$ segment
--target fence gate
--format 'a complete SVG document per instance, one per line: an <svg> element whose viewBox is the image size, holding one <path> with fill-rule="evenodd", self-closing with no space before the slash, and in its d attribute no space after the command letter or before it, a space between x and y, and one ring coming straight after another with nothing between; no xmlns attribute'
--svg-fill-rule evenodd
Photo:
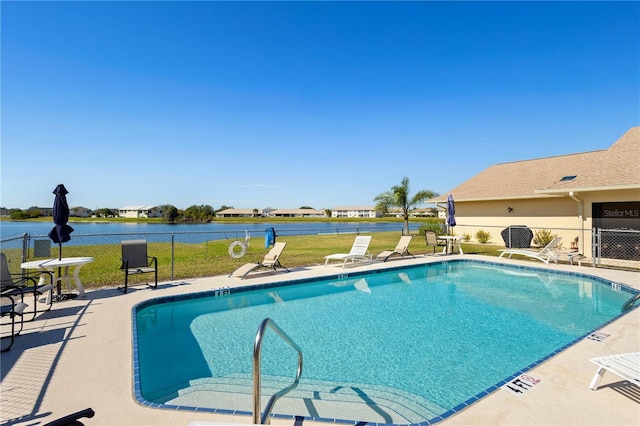
<svg viewBox="0 0 640 426"><path fill-rule="evenodd" d="M592 244L594 258L596 266L612 266L631 267L636 268L640 267L640 231L633 229L610 229L594 228Z"/></svg>

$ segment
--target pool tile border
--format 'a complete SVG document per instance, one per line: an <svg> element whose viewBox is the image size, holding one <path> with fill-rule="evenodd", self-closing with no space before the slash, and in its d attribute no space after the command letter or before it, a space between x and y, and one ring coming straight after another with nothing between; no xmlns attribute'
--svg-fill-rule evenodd
<svg viewBox="0 0 640 426"><path fill-rule="evenodd" d="M141 393L138 359L137 330L137 311L149 305L161 304L207 297L218 297L252 291L292 285L296 285L318 281L318 276L299 279L289 280L260 284L251 284L240 287L223 287L211 290L170 296L162 296L148 299L138 303L132 307L132 331L133 385L134 398L137 403L146 407L163 409L208 412L218 414L252 416L252 412L217 408L207 408L156 403L145 400ZM633 294L640 293L638 289L616 282L581 272L550 270L543 267L522 265L515 265L489 261L472 259L452 259L413 265L395 266L381 269L349 272L345 272L321 277L322 280L341 279L386 272L428 267L430 265L436 265L462 263L471 263L511 268L537 272L542 272L590 279L611 286L615 285L618 290ZM622 312L617 316L548 354L524 368L478 393L456 406L437 416L419 423L414 423L409 426L427 426L436 424L458 413L487 396L498 390L504 385L519 376L528 372L631 311L640 308L636 306L626 312ZM388 424L380 423L318 417L310 417L281 414L272 414L273 418L292 420L301 419L305 420L348 425L369 426L380 426Z"/></svg>

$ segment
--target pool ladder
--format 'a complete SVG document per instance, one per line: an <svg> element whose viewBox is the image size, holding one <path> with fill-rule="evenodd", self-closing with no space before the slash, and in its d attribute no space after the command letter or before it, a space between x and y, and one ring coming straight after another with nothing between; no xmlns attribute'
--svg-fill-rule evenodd
<svg viewBox="0 0 640 426"><path fill-rule="evenodd" d="M632 297L624 303L622 307L621 312L624 313L634 307L635 303L639 300L640 300L640 292L635 294Z"/></svg>
<svg viewBox="0 0 640 426"><path fill-rule="evenodd" d="M255 337L253 355L253 424L269 424L270 420L270 415L274 405L277 400L298 386L302 371L303 356L301 348L278 326L270 318L266 318L261 323ZM274 394L269 400L262 415L260 415L261 399L261 349L263 337L267 327L271 327L283 340L298 352L298 364L296 378L292 384Z"/></svg>

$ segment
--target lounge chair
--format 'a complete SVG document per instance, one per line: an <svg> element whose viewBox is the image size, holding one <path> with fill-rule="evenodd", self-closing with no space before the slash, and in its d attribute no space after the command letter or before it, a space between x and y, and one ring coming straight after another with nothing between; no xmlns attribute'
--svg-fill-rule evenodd
<svg viewBox="0 0 640 426"><path fill-rule="evenodd" d="M512 255L519 255L534 258L547 264L551 261L558 262L559 255L557 249L562 237L555 237L544 247L538 251L515 248L512 248L503 250L499 257L502 258L506 253L510 259Z"/></svg>
<svg viewBox="0 0 640 426"><path fill-rule="evenodd" d="M363 261L367 260L371 263L372 259L372 255L367 251L371 240L371 236L357 236L349 253L339 253L325 256L325 268L330 260L338 260L343 261L342 267L344 268L347 262L353 263L357 261Z"/></svg>
<svg viewBox="0 0 640 426"><path fill-rule="evenodd" d="M48 311L52 306L53 296L53 272L41 271L34 275L19 275L10 273L7 259L5 253L0 253L0 289L3 295L15 296L19 296L19 302L24 303L24 296L27 294L33 294L33 310L25 313L33 314L31 318L26 321L31 321L35 319L39 311L38 306L39 302L38 298L48 292L50 293L46 300L47 309L40 309L40 312ZM45 274L49 277L50 284L43 284L44 280L40 281L39 277Z"/></svg>
<svg viewBox="0 0 640 426"><path fill-rule="evenodd" d="M375 259L385 262L392 256L397 255L404 257L409 255L415 258L415 256L408 251L408 247L413 237L411 236L402 236L394 250L386 250L381 252L375 256Z"/></svg>
<svg viewBox="0 0 640 426"><path fill-rule="evenodd" d="M248 263L241 266L231 273L228 277L239 277L244 279L247 274L259 268L272 268L275 272L278 267L290 271L280 263L280 257L286 245L286 242L277 242L265 256L262 262L258 263Z"/></svg>
<svg viewBox="0 0 640 426"><path fill-rule="evenodd" d="M640 386L640 352L629 353L619 354L595 358L589 360L599 366L589 386L592 390L596 390L601 379L605 372L609 371L636 385Z"/></svg>
<svg viewBox="0 0 640 426"><path fill-rule="evenodd" d="M119 287L117 288L127 294L129 275L148 273L154 272L155 276L155 284L154 288L157 288L158 280L157 257L148 256L146 240L126 240L121 242L122 258L122 263L120 269L125 272L125 284L123 288Z"/></svg>
<svg viewBox="0 0 640 426"><path fill-rule="evenodd" d="M443 240L439 240L437 236L437 232L428 230L426 231L425 232L425 239L427 247L432 246L433 248L433 253L435 256L436 247L443 247L443 254L446 249L446 242Z"/></svg>

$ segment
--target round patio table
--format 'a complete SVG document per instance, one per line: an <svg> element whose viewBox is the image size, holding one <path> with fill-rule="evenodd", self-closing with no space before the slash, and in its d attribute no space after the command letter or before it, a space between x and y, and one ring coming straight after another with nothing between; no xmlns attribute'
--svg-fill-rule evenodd
<svg viewBox="0 0 640 426"><path fill-rule="evenodd" d="M37 260L21 263L21 269L35 269L52 273L57 268L64 268L64 273L61 273L60 276L55 279L56 283L65 281L68 292L71 292L71 277L74 281L78 290L78 297L84 297L85 294L83 286L79 276L80 270L85 264L95 261L93 257L67 257L69 258ZM44 284L44 274L40 276L39 286L40 285ZM46 303L50 303L49 299L51 292L47 292L47 298ZM72 275L69 274L69 268L74 266Z"/></svg>
<svg viewBox="0 0 640 426"><path fill-rule="evenodd" d="M457 245L460 254L464 254L461 246L461 242L464 238L464 236L438 236L438 239L446 241L446 246L443 251L443 253L448 255L453 253L453 245Z"/></svg>

